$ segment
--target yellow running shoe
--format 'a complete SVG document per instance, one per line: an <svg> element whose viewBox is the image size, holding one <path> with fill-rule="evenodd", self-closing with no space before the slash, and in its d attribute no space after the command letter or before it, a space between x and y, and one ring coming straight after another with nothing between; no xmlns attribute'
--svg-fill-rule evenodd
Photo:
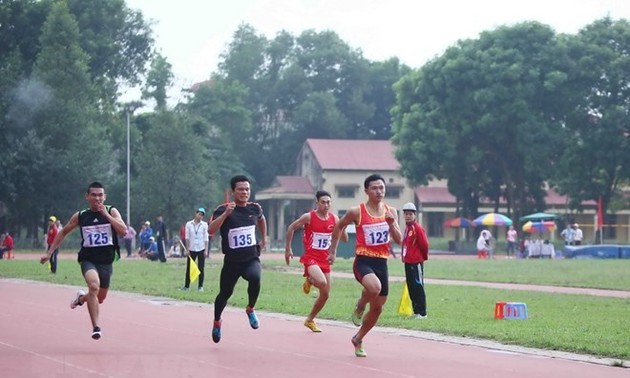
<svg viewBox="0 0 630 378"><path fill-rule="evenodd" d="M308 328L313 332L318 333L323 331L318 327L314 321L310 321L306 320L305 322L304 320L304 325Z"/></svg>
<svg viewBox="0 0 630 378"><path fill-rule="evenodd" d="M367 353L365 351L362 346L362 341L356 340L356 335L351 338L351 341L355 349L355 356L358 357L367 357Z"/></svg>
<svg viewBox="0 0 630 378"><path fill-rule="evenodd" d="M355 308L352 313L351 319L354 325L358 327L359 326L361 325L362 321L363 314L365 309L359 311L358 307L355 307Z"/></svg>
<svg viewBox="0 0 630 378"><path fill-rule="evenodd" d="M309 294L312 286L312 283L306 278L304 283L303 284L303 291L305 294Z"/></svg>

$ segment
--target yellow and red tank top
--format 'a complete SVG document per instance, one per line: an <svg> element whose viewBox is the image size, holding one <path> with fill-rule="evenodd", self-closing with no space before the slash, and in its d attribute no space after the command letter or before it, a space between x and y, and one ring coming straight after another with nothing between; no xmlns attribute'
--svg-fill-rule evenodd
<svg viewBox="0 0 630 378"><path fill-rule="evenodd" d="M317 214L316 210L312 210L310 213L310 220L309 224L305 225L303 237L303 244L306 253L324 253L328 255L332 233L336 223L335 217L331 214L329 214L326 220L321 219Z"/></svg>
<svg viewBox="0 0 630 378"><path fill-rule="evenodd" d="M390 244L389 225L386 221L385 216L389 208L386 204L384 208L383 216L379 217L372 216L368 211L365 203L360 203L360 218L356 228L356 245L355 249L356 255L361 256L384 258L387 259L390 253Z"/></svg>

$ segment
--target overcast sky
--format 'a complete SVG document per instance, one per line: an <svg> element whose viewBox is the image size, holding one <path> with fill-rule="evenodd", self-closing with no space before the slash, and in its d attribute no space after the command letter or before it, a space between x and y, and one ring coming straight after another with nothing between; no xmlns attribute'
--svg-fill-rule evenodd
<svg viewBox="0 0 630 378"><path fill-rule="evenodd" d="M286 30L296 36L305 30L312 29L317 31L332 30L352 48L361 49L368 60L379 61L395 56L409 66L417 68L461 39L476 38L480 32L525 21L535 20L551 26L556 32L573 33L597 19L607 16L617 19L630 19L630 0L478 0L474 1L458 0L258 0L125 0L130 8L140 10L153 24L157 48L173 66L176 91L208 78L215 71L220 56L232 39L232 35L241 23L247 23L271 40L279 30Z"/></svg>

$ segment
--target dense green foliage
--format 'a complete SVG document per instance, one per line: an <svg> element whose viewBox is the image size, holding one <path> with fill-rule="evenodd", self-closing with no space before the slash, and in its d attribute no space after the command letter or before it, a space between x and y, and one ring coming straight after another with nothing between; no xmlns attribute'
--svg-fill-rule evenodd
<svg viewBox="0 0 630 378"><path fill-rule="evenodd" d="M558 35L549 27L533 21L483 32L478 39L461 41L423 66L412 70L394 58L381 62L370 61L332 31L305 30L297 36L284 31L271 38L259 34L251 25L240 24L221 57L220 66L203 83L182 89L187 95L183 102L170 106L168 95L174 76L167 58L154 51L152 30L140 12L129 9L123 0L0 0L0 230L9 229L21 245L39 245L46 218L53 213L63 221L84 205L83 192L90 181L99 180L106 185L109 201L136 225L162 214L173 234L199 205L212 209L223 200L230 176L244 173L252 177L254 192L268 187L276 176L294 174L295 157L307 138L393 139L404 176L413 184L422 184L433 178L447 178L449 190L457 197L462 215L474 217L480 198L506 199L512 217L543 209L546 182L571 197L570 206L578 210L580 201L602 197L606 209L628 208L620 189L629 184L628 68L629 64L630 23L604 18L586 26L576 35ZM125 88L132 85L142 88L142 103L122 99ZM130 197L126 195L128 163L130 167ZM126 214L125 202L130 201L130 214Z"/></svg>

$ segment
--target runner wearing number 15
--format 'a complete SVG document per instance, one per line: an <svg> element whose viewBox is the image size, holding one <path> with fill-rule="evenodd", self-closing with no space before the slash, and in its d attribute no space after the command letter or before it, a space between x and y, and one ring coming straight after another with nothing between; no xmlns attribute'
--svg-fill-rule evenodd
<svg viewBox="0 0 630 378"><path fill-rule="evenodd" d="M303 324L313 332L321 332L314 319L324 306L329 298L331 284L330 267L328 260L330 242L333 228L339 219L336 215L329 212L331 204L331 197L328 192L321 190L316 192L317 208L301 215L298 219L289 225L286 235L285 254L285 261L288 266L293 255L291 245L294 231L304 228L303 239L304 253L300 260L304 267L304 273L305 281L303 285L303 290L306 295L310 292L311 286L315 286L319 291L318 297L314 303L311 311ZM342 241L347 242L347 233L343 231L341 237Z"/></svg>
<svg viewBox="0 0 630 378"><path fill-rule="evenodd" d="M402 240L402 234L398 224L398 218L396 209L388 206L382 202L386 192L385 179L376 173L367 177L364 182L364 190L368 198L367 202L349 209L336 225L333 231L329 256L329 260L332 265L335 261L338 243L341 237L342 232L349 224L354 223L356 227L356 243L353 270L356 279L363 287L361 295L352 314L352 320L355 325L360 327L358 332L351 339L357 357L367 357L362 345L363 338L377 323L388 295L388 271L387 260L391 254L390 245L390 238L400 245ZM364 316L365 308L369 303L369 309Z"/></svg>
<svg viewBox="0 0 630 378"><path fill-rule="evenodd" d="M261 273L260 252L265 249L267 229L266 221L261 206L257 203L249 202L250 194L250 180L245 176L240 175L232 178L230 182L234 201L218 206L215 210L208 228L208 233L212 235L220 231L224 262L221 271L219 292L214 303L214 320L212 332L212 339L216 344L221 340L222 313L228 302L240 277L248 281L248 304L246 308L246 312L250 326L256 330L260 325L254 309L260 292L261 282ZM261 237L261 241L257 243L256 229Z"/></svg>

